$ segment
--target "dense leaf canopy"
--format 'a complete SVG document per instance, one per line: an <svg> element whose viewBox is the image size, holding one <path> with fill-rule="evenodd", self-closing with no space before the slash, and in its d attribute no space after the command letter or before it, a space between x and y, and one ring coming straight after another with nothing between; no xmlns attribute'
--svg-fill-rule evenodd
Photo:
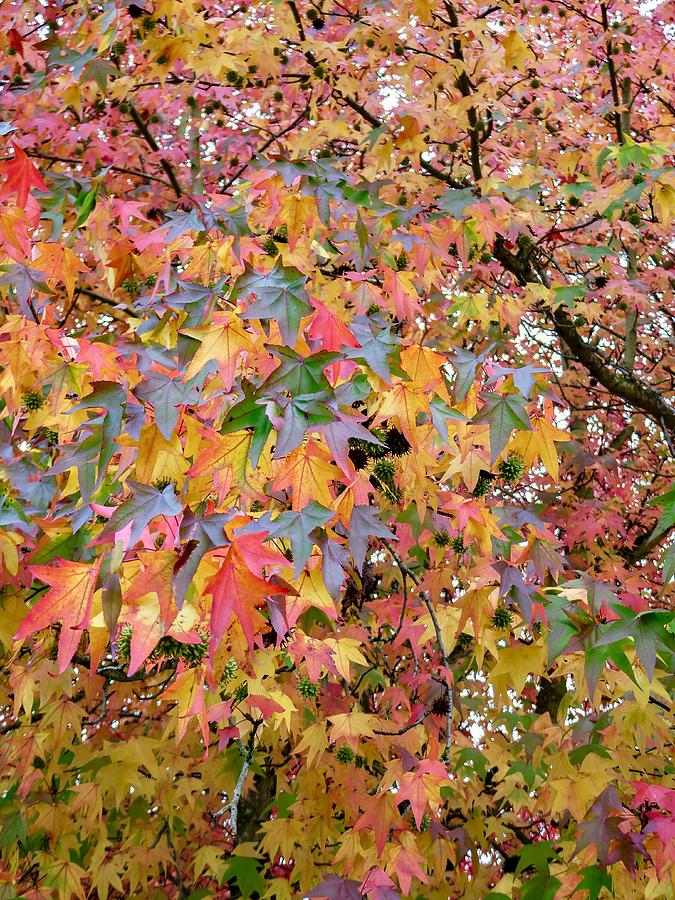
<svg viewBox="0 0 675 900"><path fill-rule="evenodd" d="M0 7L0 889L1 898L243 897L250 898L656 898L672 896L675 861L675 790L672 761L673 634L675 398L672 218L675 210L673 4L665 1L383 0L137 0L6 0Z"/></svg>

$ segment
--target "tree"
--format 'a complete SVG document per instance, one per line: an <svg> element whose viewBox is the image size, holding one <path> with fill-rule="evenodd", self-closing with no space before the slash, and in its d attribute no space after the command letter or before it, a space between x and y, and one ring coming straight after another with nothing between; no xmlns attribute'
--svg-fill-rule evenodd
<svg viewBox="0 0 675 900"><path fill-rule="evenodd" d="M0 879L3 897L415 897L665 897L672 888L675 841L671 716L675 646L672 627L675 428L672 212L674 205L672 9L665 3L467 3L442 0L213 2L23 3L1 4L0 323L1 608Z"/></svg>

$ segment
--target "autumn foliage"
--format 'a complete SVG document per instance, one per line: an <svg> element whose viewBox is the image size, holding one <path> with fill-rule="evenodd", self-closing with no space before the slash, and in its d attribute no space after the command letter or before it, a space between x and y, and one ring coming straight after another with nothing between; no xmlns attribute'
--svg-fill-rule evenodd
<svg viewBox="0 0 675 900"><path fill-rule="evenodd" d="M674 325L673 6L670 2L475 0L272 0L268 2L5 0L0 18L0 898L421 898L672 898L675 875L675 787L672 752L675 405Z"/></svg>

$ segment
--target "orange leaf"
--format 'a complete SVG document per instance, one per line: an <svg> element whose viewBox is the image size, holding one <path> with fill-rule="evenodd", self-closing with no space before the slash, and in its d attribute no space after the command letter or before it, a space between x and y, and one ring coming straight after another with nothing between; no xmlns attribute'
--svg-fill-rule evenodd
<svg viewBox="0 0 675 900"><path fill-rule="evenodd" d="M292 488L292 510L302 510L312 499L326 507L330 507L334 500L329 487L329 482L340 477L340 470L330 462L328 453L311 439L306 446L299 447L281 461L273 486L275 490L287 487Z"/></svg>
<svg viewBox="0 0 675 900"><path fill-rule="evenodd" d="M37 565L28 568L34 577L50 585L50 589L32 608L15 634L14 639L19 640L58 622L62 625L59 640L57 658L60 673L66 669L75 653L83 632L88 627L94 592L103 557L99 557L93 565L56 558L54 565Z"/></svg>

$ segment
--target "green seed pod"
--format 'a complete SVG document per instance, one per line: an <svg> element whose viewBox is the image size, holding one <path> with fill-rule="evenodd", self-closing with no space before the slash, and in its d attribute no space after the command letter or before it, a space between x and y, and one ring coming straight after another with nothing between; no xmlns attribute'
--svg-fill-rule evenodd
<svg viewBox="0 0 675 900"><path fill-rule="evenodd" d="M458 535L452 539L451 545L454 552L460 555L466 551L466 547L464 543L463 535Z"/></svg>
<svg viewBox="0 0 675 900"><path fill-rule="evenodd" d="M490 493L493 478L487 474L481 474L472 493L475 498L482 498L486 496Z"/></svg>
<svg viewBox="0 0 675 900"><path fill-rule="evenodd" d="M439 531L434 534L433 539L435 545L440 548L449 546L451 542L451 539L447 531Z"/></svg>
<svg viewBox="0 0 675 900"><path fill-rule="evenodd" d="M498 630L508 630L512 627L513 619L513 612L507 607L500 604L495 610L492 620L493 627Z"/></svg>
<svg viewBox="0 0 675 900"><path fill-rule="evenodd" d="M409 264L409 258L406 252L402 251L396 258L396 267L398 271L402 271L407 269Z"/></svg>
<svg viewBox="0 0 675 900"><path fill-rule="evenodd" d="M525 464L523 459L518 455L510 452L507 458L499 463L498 470L501 477L508 483L517 483L522 476L525 470Z"/></svg>
<svg viewBox="0 0 675 900"><path fill-rule="evenodd" d="M117 656L123 660L128 660L130 657L130 645L132 634L131 626L124 624L115 642Z"/></svg>
<svg viewBox="0 0 675 900"><path fill-rule="evenodd" d="M319 686L315 683L307 676L302 676L298 681L297 686L299 694L305 699L315 699L319 692Z"/></svg>
<svg viewBox="0 0 675 900"><path fill-rule="evenodd" d="M153 481L152 486L158 490L162 491L170 485L173 485L175 491L177 484L175 480L170 478L167 476L160 476Z"/></svg>
<svg viewBox="0 0 675 900"><path fill-rule="evenodd" d="M22 402L27 411L34 412L40 410L44 404L44 397L41 391L29 390L23 395Z"/></svg>
<svg viewBox="0 0 675 900"><path fill-rule="evenodd" d="M355 754L352 748L345 744L343 744L336 750L335 755L336 759L342 764L347 765L352 763L355 758Z"/></svg>
<svg viewBox="0 0 675 900"><path fill-rule="evenodd" d="M238 685L234 692L233 697L234 701L237 703L241 702L248 697L249 691L247 682L243 682L242 684Z"/></svg>
<svg viewBox="0 0 675 900"><path fill-rule="evenodd" d="M225 682L231 681L235 678L238 671L238 667L236 662L234 658L230 656L230 658L225 665L222 676L222 680Z"/></svg>
<svg viewBox="0 0 675 900"><path fill-rule="evenodd" d="M373 470L374 476L381 482L388 483L392 483L396 473L396 466L392 459L387 458L383 458L376 461Z"/></svg>
<svg viewBox="0 0 675 900"><path fill-rule="evenodd" d="M273 257L278 255L279 251L277 246L274 240L271 236L267 236L262 245L262 250L268 255Z"/></svg>

